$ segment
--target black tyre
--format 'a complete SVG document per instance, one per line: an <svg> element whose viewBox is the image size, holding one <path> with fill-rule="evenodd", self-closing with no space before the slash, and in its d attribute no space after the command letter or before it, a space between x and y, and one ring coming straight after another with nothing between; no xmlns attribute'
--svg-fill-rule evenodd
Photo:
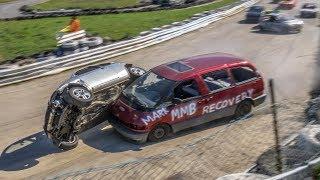
<svg viewBox="0 0 320 180"><path fill-rule="evenodd" d="M141 76L147 72L143 69L138 67L133 66L128 68L131 75L136 78Z"/></svg>
<svg viewBox="0 0 320 180"><path fill-rule="evenodd" d="M65 89L62 95L65 101L69 103L70 104L80 107L84 107L88 106L92 103L93 99L93 95L86 87L79 85L70 85L69 87L65 88Z"/></svg>
<svg viewBox="0 0 320 180"><path fill-rule="evenodd" d="M168 135L170 131L170 127L167 125L158 125L149 133L148 140L154 142L160 141L166 138Z"/></svg>
<svg viewBox="0 0 320 180"><path fill-rule="evenodd" d="M252 109L252 103L249 101L242 101L238 106L235 112L235 118L240 118L244 117L249 114L251 113Z"/></svg>
<svg viewBox="0 0 320 180"><path fill-rule="evenodd" d="M53 143L59 148L66 151L76 148L78 146L79 136L75 134L71 134L69 140L70 141L60 141L56 139L53 136Z"/></svg>

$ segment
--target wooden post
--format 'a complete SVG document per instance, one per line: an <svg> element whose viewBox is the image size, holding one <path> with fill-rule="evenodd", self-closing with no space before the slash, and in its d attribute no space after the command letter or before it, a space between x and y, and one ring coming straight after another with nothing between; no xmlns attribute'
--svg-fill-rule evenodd
<svg viewBox="0 0 320 180"><path fill-rule="evenodd" d="M282 166L281 153L281 149L279 141L278 127L277 110L274 91L274 86L273 79L270 79L269 82L269 86L271 98L271 105L273 117L273 127L275 142L275 149L277 154L276 158L277 164L276 163L277 169L281 174L282 170Z"/></svg>

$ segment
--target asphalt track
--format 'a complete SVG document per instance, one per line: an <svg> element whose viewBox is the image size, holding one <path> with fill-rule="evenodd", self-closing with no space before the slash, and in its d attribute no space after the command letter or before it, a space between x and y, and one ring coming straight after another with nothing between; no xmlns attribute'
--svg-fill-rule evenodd
<svg viewBox="0 0 320 180"><path fill-rule="evenodd" d="M24 5L32 5L41 3L46 1L48 0L17 0L12 2L4 3L0 4L0 18L11 18L16 17L20 15L21 15L19 8L23 6Z"/></svg>
<svg viewBox="0 0 320 180"><path fill-rule="evenodd" d="M167 165L171 163L178 164L185 161L209 160L213 155L215 159L202 169L196 170L200 175L210 171L210 177L216 177L227 173L240 172L250 167L258 155L272 145L273 141L270 115L256 115L241 123L231 127L223 123L212 125L203 129L185 131L164 142L142 145L136 145L124 140L109 127L101 126L83 134L79 146L74 150L67 152L61 152L52 145L43 134L42 129L44 114L48 98L61 81L70 75L74 71L69 71L57 75L42 78L15 85L0 88L0 152L2 152L0 159L0 179L9 179L30 178L35 179L59 176L65 178L64 174L80 171L81 175L71 174L71 179L74 175L79 180L89 169L100 171L92 178L99 179L108 177L117 179L130 177L134 179L147 179L151 177L164 178L176 175L188 168L192 173L191 167ZM247 24L243 23L244 12L204 28L164 43L116 58L108 61L118 61L136 64L145 68L150 68L162 63L191 56L215 52L226 52L247 58L256 65L265 78L275 78L277 98L286 108L283 114L287 112L286 117L296 116L295 112L303 112L303 105L306 100L314 82L314 76L318 70L316 64L319 47L319 19L304 19L305 25L303 31L298 34L274 34L252 30L253 24ZM150 167L150 161L142 158L162 157L167 152L173 156L167 159L164 164L154 164ZM185 147L196 144L200 142L197 151L203 153L198 156L188 156ZM121 168L121 164L132 161L137 162L145 161L149 163L140 166L133 164L129 167ZM198 141L204 137L211 137L215 133L214 140ZM293 10L285 11L295 16L298 11L298 7ZM265 1L264 4L271 8L276 6ZM114 174L100 174L106 169ZM205 163L192 165L202 168ZM289 123L287 128L291 128ZM222 132L221 136L217 132ZM155 162L163 162L159 160Z"/></svg>

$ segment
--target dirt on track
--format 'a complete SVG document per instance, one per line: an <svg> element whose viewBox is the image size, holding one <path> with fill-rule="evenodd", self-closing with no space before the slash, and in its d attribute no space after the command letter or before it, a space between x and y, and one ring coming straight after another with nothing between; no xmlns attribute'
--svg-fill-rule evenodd
<svg viewBox="0 0 320 180"><path fill-rule="evenodd" d="M81 135L81 141L77 149L67 152L61 152L52 145L43 134L42 129L44 114L47 102L52 92L64 79L74 71L69 71L60 74L6 87L0 89L0 149L2 153L0 159L0 179L8 179L29 178L33 179L58 177L71 179L92 178L96 179L107 178L119 179L124 178L140 179L156 178L161 179L169 177L204 178L209 177L213 178L228 173L240 172L252 166L258 155L273 145L271 117L267 110L256 111L255 115L243 121L230 125L229 121L224 120L181 132L166 141L154 144L136 145L124 140L109 127L104 124ZM319 46L319 23L317 19L306 19L303 31L298 34L279 35L252 31L253 24L243 24L244 13L237 15L194 32L158 45L110 60L137 64L145 68L150 68L165 62L201 54L216 52L226 52L247 58L256 65L265 78L275 78L277 98L281 103L280 119L282 138L304 126L298 117L302 116L309 91L312 85L316 57ZM298 9L288 11L293 14L297 14ZM274 5L263 3L270 7Z"/></svg>

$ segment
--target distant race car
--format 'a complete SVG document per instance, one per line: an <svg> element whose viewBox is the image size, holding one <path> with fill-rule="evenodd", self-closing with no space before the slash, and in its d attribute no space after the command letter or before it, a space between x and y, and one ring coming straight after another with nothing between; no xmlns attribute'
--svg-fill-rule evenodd
<svg viewBox="0 0 320 180"><path fill-rule="evenodd" d="M265 12L265 8L262 6L257 6L259 5L250 7L246 14L246 22L259 22L260 19L263 15L264 17Z"/></svg>
<svg viewBox="0 0 320 180"><path fill-rule="evenodd" d="M305 3L302 7L300 11L300 17L305 18L313 18L317 17L318 11L319 13L319 9L316 4L317 3Z"/></svg>
<svg viewBox="0 0 320 180"><path fill-rule="evenodd" d="M239 57L228 54L220 53L215 53L188 58L163 64L153 68L124 89L120 97L111 107L112 116L108 119L110 124L123 136L141 143L148 141L159 141L164 139L169 134L188 128L221 118L232 116L238 118L246 117L251 111L253 107L258 105L264 102L266 97L263 79L254 66L247 61Z"/></svg>
<svg viewBox="0 0 320 180"><path fill-rule="evenodd" d="M117 63L108 63L99 65L87 67L76 72L55 90L49 101L47 111L45 117L44 130L47 135L53 142L57 146L62 149L67 150L71 149L77 146L79 138L77 134L102 122L105 119L100 117L106 113L106 108L116 100L122 91L122 89L146 72L146 71L138 67L132 66L131 64Z"/></svg>
<svg viewBox="0 0 320 180"><path fill-rule="evenodd" d="M279 33L297 33L301 31L303 27L303 21L286 15L280 14L271 14L267 16L263 18L263 19L259 24L259 26L260 30L265 31L267 31Z"/></svg>
<svg viewBox="0 0 320 180"><path fill-rule="evenodd" d="M279 3L279 8L284 9L291 9L295 7L297 3L297 0L284 0Z"/></svg>

